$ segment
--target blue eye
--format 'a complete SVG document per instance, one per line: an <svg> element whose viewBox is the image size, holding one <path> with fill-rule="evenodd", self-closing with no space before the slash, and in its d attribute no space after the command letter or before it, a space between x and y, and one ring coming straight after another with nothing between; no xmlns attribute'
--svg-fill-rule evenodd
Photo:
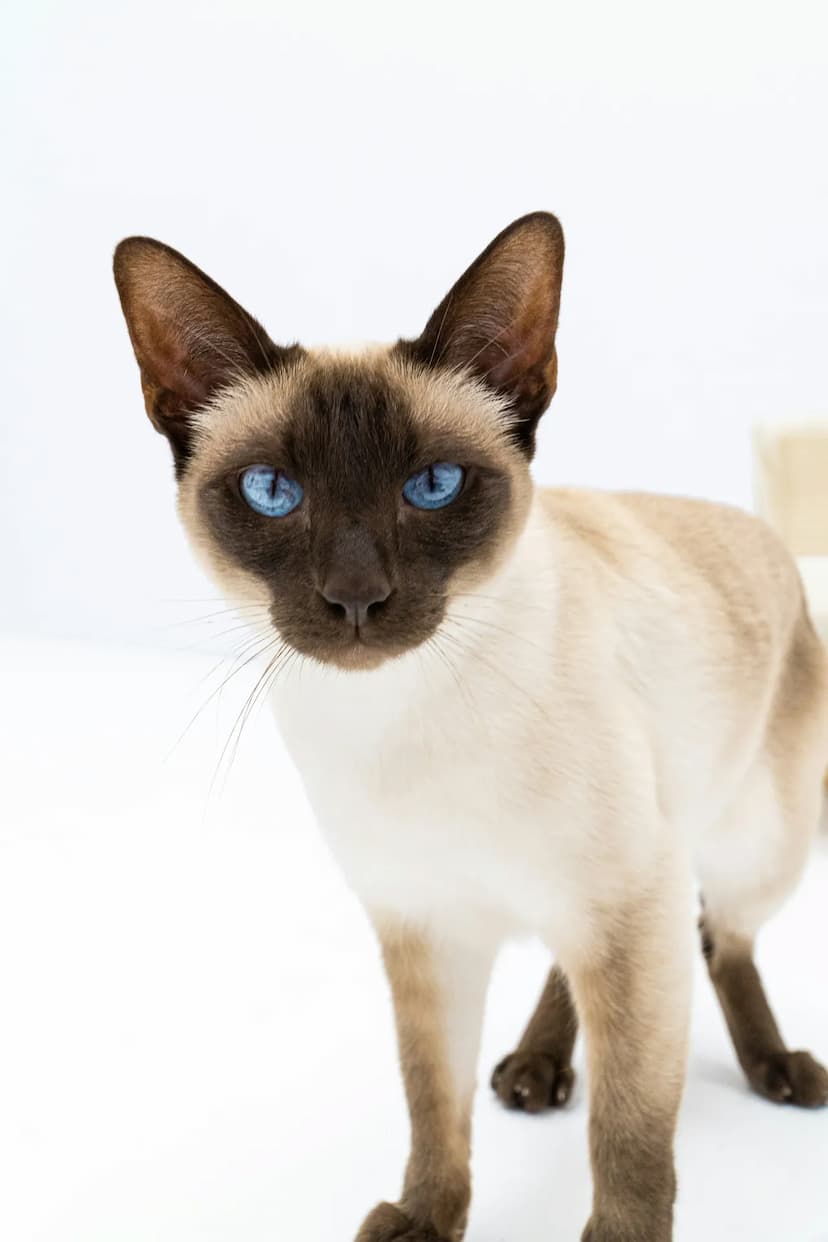
<svg viewBox="0 0 828 1242"><path fill-rule="evenodd" d="M465 470L459 465L439 461L410 478L403 487L403 494L406 500L416 508L430 510L442 508L454 501L461 491L465 477Z"/></svg>
<svg viewBox="0 0 828 1242"><path fill-rule="evenodd" d="M303 489L299 483L286 477L283 473L268 465L253 465L244 470L239 479L239 487L244 500L253 510L267 517L284 517L298 507L303 497Z"/></svg>

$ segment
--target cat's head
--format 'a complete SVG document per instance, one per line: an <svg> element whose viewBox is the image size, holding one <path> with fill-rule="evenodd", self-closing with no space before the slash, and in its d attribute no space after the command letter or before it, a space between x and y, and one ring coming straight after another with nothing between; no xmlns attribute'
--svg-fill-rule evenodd
<svg viewBox="0 0 828 1242"><path fill-rule="evenodd" d="M226 594L265 603L279 635L300 653L346 668L368 668L420 645L436 632L452 594L473 591L502 564L525 522L531 497L530 463L539 419L556 389L555 343L564 248L561 227L553 216L538 212L513 223L480 255L437 308L419 338L358 353L341 354L273 344L261 326L210 279L174 250L148 238L127 238L115 251L115 278L136 356L149 418L171 445L179 486L179 510L195 550Z"/></svg>

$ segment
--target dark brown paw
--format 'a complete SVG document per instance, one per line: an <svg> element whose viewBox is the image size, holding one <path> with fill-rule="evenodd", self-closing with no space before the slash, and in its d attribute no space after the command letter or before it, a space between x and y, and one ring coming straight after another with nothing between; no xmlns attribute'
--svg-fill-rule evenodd
<svg viewBox="0 0 828 1242"><path fill-rule="evenodd" d="M808 1108L819 1108L828 1105L828 1071L807 1052L800 1051L774 1054L752 1068L749 1077L751 1085L758 1093L777 1103L788 1103Z"/></svg>
<svg viewBox="0 0 828 1242"><path fill-rule="evenodd" d="M382 1203L368 1216L357 1236L356 1242L461 1242L462 1234L458 1232L453 1239L444 1239L432 1227L415 1225L406 1214L394 1205Z"/></svg>
<svg viewBox="0 0 828 1242"><path fill-rule="evenodd" d="M546 1109L564 1107L569 1100L573 1089L575 1075L571 1066L561 1066L553 1056L543 1053L517 1052L505 1058L495 1069L490 1083L498 1098L508 1107L536 1115Z"/></svg>
<svg viewBox="0 0 828 1242"><path fill-rule="evenodd" d="M672 1236L672 1229L668 1226L666 1232L661 1227L651 1227L641 1230L635 1228L627 1229L609 1224L602 1224L598 1222L589 1222L582 1236L581 1242L671 1242Z"/></svg>
<svg viewBox="0 0 828 1242"><path fill-rule="evenodd" d="M599 1219L595 1217L591 1218L582 1236L581 1242L672 1242L673 1235L672 1214L659 1212L655 1215L649 1215L646 1221L624 1223Z"/></svg>

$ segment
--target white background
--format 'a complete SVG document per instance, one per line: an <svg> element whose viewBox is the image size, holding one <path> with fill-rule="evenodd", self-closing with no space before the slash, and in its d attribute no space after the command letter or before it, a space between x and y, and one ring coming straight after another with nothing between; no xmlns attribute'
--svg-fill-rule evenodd
<svg viewBox="0 0 828 1242"><path fill-rule="evenodd" d="M251 723L227 782L210 783L253 669L208 705L182 743L175 739L223 675L182 646L238 643L226 620L179 625L211 609L175 520L170 455L143 415L137 375L109 273L112 247L126 233L150 233L182 249L263 320L276 341L389 339L416 331L465 265L513 217L540 207L558 212L568 235L558 393L542 432L536 473L543 480L679 491L750 503L750 425L826 412L825 343L828 338L828 12L822 2L436 3L60 3L7 6L0 42L3 136L0 470L0 1040L0 1236L18 1242L347 1242L376 1197L395 1194L405 1149L405 1118L393 1053L387 993L366 923L320 846L300 788L264 715ZM688 1089L679 1135L679 1242L827 1242L828 1117L775 1109L745 1092L707 983L700 979ZM589 1197L583 1085L568 1115L535 1122L505 1114L480 1092L472 1242L576 1242ZM762 943L762 964L791 1042L828 1055L825 900L828 860L823 850L803 889ZM499 966L484 1044L482 1077L518 1035L546 965L539 950L512 949Z"/></svg>
<svg viewBox="0 0 828 1242"><path fill-rule="evenodd" d="M67 4L37 0L8 9L2 43L6 148L3 304L3 414L0 423L0 626L15 630L166 641L171 599L205 596L175 522L168 454L144 417L137 376L111 280L109 255L119 237L139 231L181 248L264 321L276 341L391 339L417 330L467 262L512 218L539 207L559 213L569 239L560 346L560 389L543 429L536 472L544 480L669 490L750 502L749 426L755 420L826 412L825 344L828 339L828 11L822 0L562 3L285 3L261 0Z"/></svg>

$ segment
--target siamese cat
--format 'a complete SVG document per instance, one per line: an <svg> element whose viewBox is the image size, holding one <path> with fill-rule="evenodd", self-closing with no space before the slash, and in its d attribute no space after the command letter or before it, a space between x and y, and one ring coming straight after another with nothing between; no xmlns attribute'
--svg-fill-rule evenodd
<svg viewBox="0 0 828 1242"><path fill-rule="evenodd" d="M828 658L812 626L794 562L769 527L739 510L687 499L535 487L530 472L539 421L556 389L556 336L564 250L562 228L552 215L536 212L507 227L464 273L416 338L355 353L275 345L256 321L187 259L158 241L130 237L115 252L115 276L151 420L173 449L182 519L197 555L228 598L262 605L282 651L303 656L280 670L270 693L281 731L333 852L377 930L391 987L411 1123L411 1150L400 1200L375 1207L359 1230L358 1242L460 1242L470 1205L470 1122L482 1016L492 961L505 938L537 933L557 960L518 1049L496 1067L491 1085L505 1105L531 1112L566 1105L573 1087L572 1051L579 1022L587 1035L593 1198L583 1242L669 1242L676 1194L672 1141L685 1077L697 882L703 895L702 948L741 1065L752 1087L773 1102L815 1107L828 1103L828 1073L806 1052L788 1050L778 1030L753 959L754 937L800 879L820 817L828 752Z"/></svg>

